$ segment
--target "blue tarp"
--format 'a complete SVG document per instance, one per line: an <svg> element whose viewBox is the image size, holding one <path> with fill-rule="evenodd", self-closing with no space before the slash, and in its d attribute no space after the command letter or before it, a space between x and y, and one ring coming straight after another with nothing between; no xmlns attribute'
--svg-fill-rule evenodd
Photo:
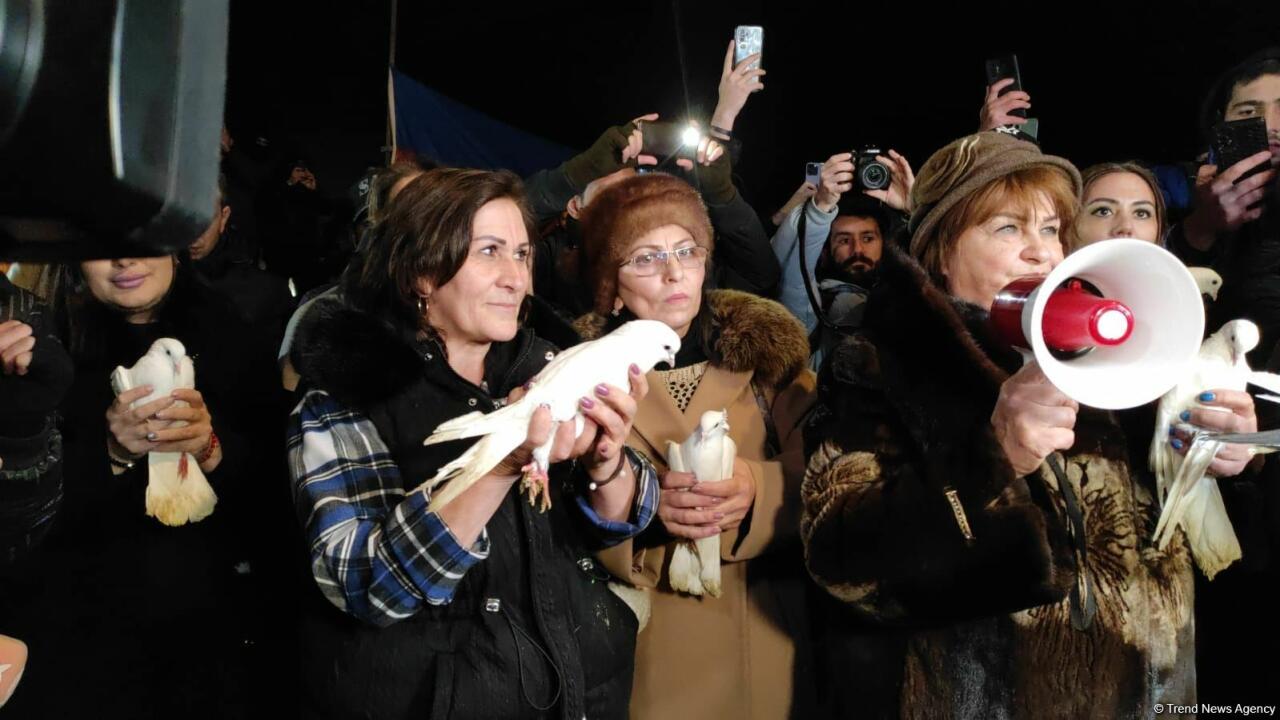
<svg viewBox="0 0 1280 720"><path fill-rule="evenodd" d="M437 92L393 68L392 74L395 113L396 143L399 152L431 159L443 165L487 169L509 169L523 177L559 164L574 154L570 149L494 119Z"/></svg>

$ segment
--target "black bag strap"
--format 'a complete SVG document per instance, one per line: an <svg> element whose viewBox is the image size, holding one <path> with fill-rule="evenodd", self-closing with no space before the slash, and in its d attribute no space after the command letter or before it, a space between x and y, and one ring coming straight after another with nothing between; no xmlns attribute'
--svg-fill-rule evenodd
<svg viewBox="0 0 1280 720"><path fill-rule="evenodd" d="M1083 631L1089 628L1097 612L1096 602L1086 563L1087 557L1087 537L1085 533L1085 522L1078 497L1064 470L1058 455L1056 453L1046 458L1046 462L1056 477L1064 502L1069 521L1068 534L1075 554L1077 565L1076 581L1070 592L1070 612L1072 624L1075 629Z"/></svg>

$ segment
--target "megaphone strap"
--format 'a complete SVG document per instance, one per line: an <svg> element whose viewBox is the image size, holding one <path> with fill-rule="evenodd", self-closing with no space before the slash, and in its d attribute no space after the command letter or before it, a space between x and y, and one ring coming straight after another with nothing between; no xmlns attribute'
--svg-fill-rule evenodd
<svg viewBox="0 0 1280 720"><path fill-rule="evenodd" d="M1056 478L1069 520L1068 537L1072 545L1077 564L1076 581L1069 594L1071 622L1074 628L1081 631L1088 630L1097 612L1096 602L1089 577L1087 563L1087 537L1085 531L1085 521L1077 495L1063 468L1059 455L1055 453L1047 457L1046 461Z"/></svg>

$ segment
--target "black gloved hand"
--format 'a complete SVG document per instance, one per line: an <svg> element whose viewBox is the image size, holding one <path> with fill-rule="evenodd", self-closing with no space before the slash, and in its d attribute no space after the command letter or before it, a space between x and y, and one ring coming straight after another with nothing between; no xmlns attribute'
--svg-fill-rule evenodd
<svg viewBox="0 0 1280 720"><path fill-rule="evenodd" d="M12 438L30 437L41 432L45 426L47 418L58 406L75 376L72 361L58 340L50 335L38 336L32 352L32 359L25 375L0 373L0 436Z"/></svg>
<svg viewBox="0 0 1280 720"><path fill-rule="evenodd" d="M563 165L563 170L566 176L575 189L581 192L591 181L617 171L624 167L621 158L623 149L627 147L629 137L636 128L632 121L623 125L612 127L603 132L587 150L567 160Z"/></svg>
<svg viewBox="0 0 1280 720"><path fill-rule="evenodd" d="M694 162L694 172L699 190L706 203L710 205L723 205L732 201L737 194L737 190L733 184L730 158L728 152L724 152L709 165Z"/></svg>

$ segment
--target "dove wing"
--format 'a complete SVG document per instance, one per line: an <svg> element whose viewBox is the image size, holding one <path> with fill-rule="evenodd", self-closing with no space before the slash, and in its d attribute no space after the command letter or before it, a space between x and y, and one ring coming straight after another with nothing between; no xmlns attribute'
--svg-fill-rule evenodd
<svg viewBox="0 0 1280 720"><path fill-rule="evenodd" d="M190 357L184 355L179 365L179 371L175 381L175 388L194 389L195 385L195 375L194 364Z"/></svg>
<svg viewBox="0 0 1280 720"><path fill-rule="evenodd" d="M1253 385L1260 387L1274 394L1280 394L1280 375L1262 371L1250 371L1248 378L1248 382Z"/></svg>

